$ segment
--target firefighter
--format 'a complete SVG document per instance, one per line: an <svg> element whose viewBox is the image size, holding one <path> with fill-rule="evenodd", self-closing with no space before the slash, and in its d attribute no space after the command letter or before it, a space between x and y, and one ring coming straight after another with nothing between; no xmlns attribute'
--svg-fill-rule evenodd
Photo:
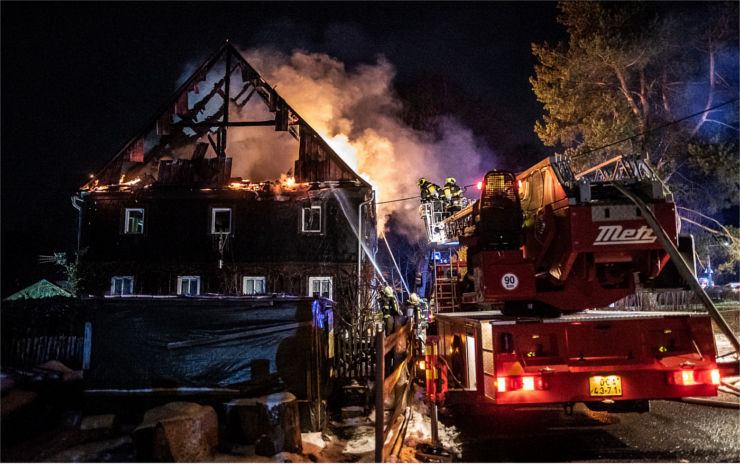
<svg viewBox="0 0 740 464"><path fill-rule="evenodd" d="M444 187L445 213L451 214L461 209L462 195L462 190L456 183L456 179L453 177L448 177Z"/></svg>
<svg viewBox="0 0 740 464"><path fill-rule="evenodd" d="M384 332L387 337L389 335L395 330L396 318L399 314L398 305L395 298L393 290L390 286L385 286L378 295L377 298L383 316Z"/></svg>
<svg viewBox="0 0 740 464"><path fill-rule="evenodd" d="M409 317L413 317L414 324L416 324L417 338L424 340L425 338L425 330L428 324L427 322L428 312L428 306L425 300L420 298L416 293L412 293L407 302L407 312Z"/></svg>
<svg viewBox="0 0 740 464"><path fill-rule="evenodd" d="M420 321L420 306L419 308L420 299L416 293L411 293L406 303L406 315L410 318L412 318L414 324L418 324Z"/></svg>
<svg viewBox="0 0 740 464"><path fill-rule="evenodd" d="M437 200L439 199L441 190L439 186L429 181L425 178L419 178L418 184L421 190L421 202L427 202Z"/></svg>

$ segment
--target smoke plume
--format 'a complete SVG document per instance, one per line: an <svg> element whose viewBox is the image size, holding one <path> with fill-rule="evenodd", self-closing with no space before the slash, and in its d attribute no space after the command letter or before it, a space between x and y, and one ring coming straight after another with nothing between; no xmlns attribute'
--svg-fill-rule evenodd
<svg viewBox="0 0 740 464"><path fill-rule="evenodd" d="M290 55L266 49L255 49L244 52L244 56L263 77L329 144L354 170L376 188L376 201L381 202L417 196L419 192L417 182L420 176L442 185L447 177L455 177L461 186L475 183L485 173L482 161L493 162L491 151L472 132L450 116L441 119L434 133L415 130L400 120L401 104L393 88L394 66L381 56L372 64L360 65L353 69L347 69L343 63L325 54L295 51ZM378 205L379 230L383 231L389 216L402 229L395 232L417 237L424 232L418 216L418 200L410 200ZM249 144L253 142L233 140L237 144Z"/></svg>

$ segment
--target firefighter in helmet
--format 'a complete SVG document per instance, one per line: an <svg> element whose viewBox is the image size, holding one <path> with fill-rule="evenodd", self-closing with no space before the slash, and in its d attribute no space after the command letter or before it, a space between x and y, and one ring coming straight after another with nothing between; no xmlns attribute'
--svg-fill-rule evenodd
<svg viewBox="0 0 740 464"><path fill-rule="evenodd" d="M439 186L433 183L422 177L418 182L421 192L421 202L427 202L439 199L441 190Z"/></svg>
<svg viewBox="0 0 740 464"><path fill-rule="evenodd" d="M377 300L383 316L384 331L386 336L391 334L395 329L396 321L396 317L400 314L393 290L390 286L386 286L378 293Z"/></svg>
<svg viewBox="0 0 740 464"><path fill-rule="evenodd" d="M462 190L456 183L456 179L453 177L447 177L444 188L445 212L451 214L461 209L462 199Z"/></svg>
<svg viewBox="0 0 740 464"><path fill-rule="evenodd" d="M416 324L417 330L417 338L424 338L424 331L427 326L428 306L425 300L419 298L419 296L415 293L411 293L407 302L407 313L409 317L413 317L414 324Z"/></svg>

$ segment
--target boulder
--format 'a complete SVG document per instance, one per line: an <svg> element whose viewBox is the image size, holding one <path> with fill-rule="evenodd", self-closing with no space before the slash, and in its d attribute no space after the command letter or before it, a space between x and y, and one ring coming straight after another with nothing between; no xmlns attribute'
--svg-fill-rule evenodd
<svg viewBox="0 0 740 464"><path fill-rule="evenodd" d="M106 430L111 429L115 426L116 420L116 414L105 414L103 415L86 416L82 419L80 423L80 430L84 431L91 430L99 430L103 429Z"/></svg>
<svg viewBox="0 0 740 464"><path fill-rule="evenodd" d="M212 407L189 402L173 402L150 410L145 413L142 423L135 429L133 435L138 460L153 461L187 462L212 460L213 450L218 446L218 423L216 413Z"/></svg>
<svg viewBox="0 0 740 464"><path fill-rule="evenodd" d="M30 409L30 408L38 398L38 394L34 392L26 391L19 389L12 389L7 394L2 396L2 400L0 410L0 415L3 421L11 416L19 414L24 410Z"/></svg>

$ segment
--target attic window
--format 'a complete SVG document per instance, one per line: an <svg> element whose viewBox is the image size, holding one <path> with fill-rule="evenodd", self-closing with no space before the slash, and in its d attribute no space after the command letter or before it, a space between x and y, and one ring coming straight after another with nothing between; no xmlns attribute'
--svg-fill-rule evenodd
<svg viewBox="0 0 740 464"><path fill-rule="evenodd" d="M211 234L231 234L231 208L212 208Z"/></svg>
<svg viewBox="0 0 740 464"><path fill-rule="evenodd" d="M322 220L321 216L322 208L319 204L319 206L302 207L302 232L307 233L322 233Z"/></svg>
<svg viewBox="0 0 740 464"><path fill-rule="evenodd" d="M143 234L144 228L144 208L125 208L125 214L124 233L129 234Z"/></svg>

